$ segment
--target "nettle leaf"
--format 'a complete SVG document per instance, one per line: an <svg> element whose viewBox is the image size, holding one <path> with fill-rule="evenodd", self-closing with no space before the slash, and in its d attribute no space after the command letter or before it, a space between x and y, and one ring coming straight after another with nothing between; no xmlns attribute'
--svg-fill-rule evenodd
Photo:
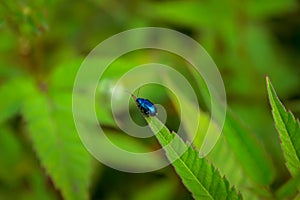
<svg viewBox="0 0 300 200"><path fill-rule="evenodd" d="M45 169L48 175L52 178L55 185L61 192L64 199L88 199L88 185L91 168L90 156L83 146L76 131L73 121L71 104L72 98L71 93L58 93L50 95L45 92L41 92L32 84L31 88L27 88L30 93L24 101L24 105L22 111L26 121L29 133L29 137L31 138L33 147L41 163Z"/></svg>
<svg viewBox="0 0 300 200"><path fill-rule="evenodd" d="M260 185L268 185L273 181L275 174L273 165L269 156L261 144L254 135L239 119L235 117L230 109L227 109L227 114L223 130L226 140L230 148L233 152L237 160L242 166L245 172L252 180Z"/></svg>
<svg viewBox="0 0 300 200"><path fill-rule="evenodd" d="M217 143L209 154L207 158L209 161L213 163L215 167L219 169L221 175L226 175L226 177L231 185L235 185L236 188L243 194L243 198L246 199L259 199L256 194L249 190L251 189L255 186L249 177L244 171L242 167L238 161L236 159L234 154L228 144L223 134L219 139Z"/></svg>
<svg viewBox="0 0 300 200"><path fill-rule="evenodd" d="M234 188L230 187L229 183L225 177L221 177L220 173L204 158L200 158L198 152L190 146L188 148L186 143L174 132L170 133L170 131L155 117L147 117L145 118L149 125L151 129L155 134L157 138L160 143L164 148L166 155L169 160L175 160L172 164L185 185L190 191L195 199L242 199L242 197ZM187 149L181 156L180 153L181 151L187 148Z"/></svg>
<svg viewBox="0 0 300 200"><path fill-rule="evenodd" d="M26 86L29 81L28 79L24 78L15 78L4 83L0 88L0 93L1 99L0 108L1 112L0 113L0 122L4 121L11 117L12 117L18 113L22 104L23 98L27 90Z"/></svg>
<svg viewBox="0 0 300 200"><path fill-rule="evenodd" d="M266 79L267 83L267 87L269 98L270 103L272 108L272 112L276 127L280 137L281 141L281 145L285 158L287 166L293 176L295 176L299 173L300 169L300 128L299 121L295 119L294 115L290 112L286 111L284 107L277 96L275 91L268 77Z"/></svg>
<svg viewBox="0 0 300 200"><path fill-rule="evenodd" d="M219 168L221 173L226 175L230 183L238 187L244 194L245 188L252 188L256 185L268 185L273 181L275 172L271 160L269 156L263 147L255 137L253 133L246 128L242 123L238 121L232 112L228 109L223 132L219 139L221 141L216 144L212 150L213 154L212 157L208 155L208 159L216 166ZM188 100L187 96L182 93L177 85L170 80L167 79L169 85L171 85L177 96L180 101L180 105L176 101L176 99L170 95L170 99L174 105L176 111L180 114L180 106L182 106L185 111L181 116L183 126L185 127L189 135L193 136L195 133L191 133L195 130L187 128L194 126L195 122L190 119L198 119L194 114L199 114L199 125L194 140L192 141L197 150L200 150L204 139L207 136L212 138L215 136L208 135L207 131L211 122L211 118L208 113L206 113L201 110L197 113L198 105ZM210 98L208 93L206 93L204 82L201 82L201 76L197 80L206 101L209 102ZM213 126L213 131L209 134L213 133L217 134L219 131L219 127L216 122L212 124Z"/></svg>
<svg viewBox="0 0 300 200"><path fill-rule="evenodd" d="M274 172L271 161L261 145L252 135L252 133L242 129L236 129L234 130L227 127L226 131L221 135L216 144L206 158L213 163L220 171L221 175L225 175L232 186L233 184L243 195L243 199L267 199L272 198L272 194L265 187L261 187L263 183L266 185L272 181L274 177ZM246 150L251 147L256 150L258 154L255 154L252 149L245 153ZM227 121L232 119L229 112ZM239 133L244 135L243 137L235 136ZM204 130L209 124L203 124ZM241 123L235 126L242 127ZM204 112L201 116L205 115ZM229 137L235 137L233 139ZM259 177L260 174L263 177Z"/></svg>

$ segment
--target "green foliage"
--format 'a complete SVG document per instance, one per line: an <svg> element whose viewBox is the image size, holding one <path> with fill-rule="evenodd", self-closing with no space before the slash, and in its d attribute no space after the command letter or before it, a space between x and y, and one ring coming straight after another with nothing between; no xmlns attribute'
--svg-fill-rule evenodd
<svg viewBox="0 0 300 200"><path fill-rule="evenodd" d="M237 120L239 119L234 119L233 115L228 111L228 115L225 122L224 129L224 133L227 141L229 145L232 149L237 159L241 164L245 170L246 173L255 181L259 184L263 185L267 185L271 183L274 177L274 173L271 162L266 153L262 147L252 134Z"/></svg>
<svg viewBox="0 0 300 200"><path fill-rule="evenodd" d="M194 199L242 199L235 189L230 187L228 181L224 177L222 178L219 172L204 158L200 158L198 152L190 146L188 147L178 135L174 132L171 133L158 119L154 117L152 118L146 117L147 122L160 143L164 149L169 160L171 161L176 160L172 164L185 185L189 189L193 195ZM186 149L181 156L180 153L183 149Z"/></svg>
<svg viewBox="0 0 300 200"><path fill-rule="evenodd" d="M47 173L53 180L55 185L62 193L65 199L87 199L88 195L87 190L91 168L90 157L83 147L75 129L72 118L71 97L71 93L56 91L50 95L46 93L48 88L43 87L43 85L37 85L34 81L29 78L18 78L9 81L1 87L0 92L5 98L2 105L3 106L1 120L4 121L12 117L17 114L23 114L28 130L28 135L32 141L33 147L36 153ZM13 136L3 132L3 138L2 142L6 142L2 146L9 145L12 149L14 153L19 147L15 147L9 138ZM10 154L8 149L2 157L11 162L15 160L14 155ZM34 175L34 179L41 181L40 175ZM17 91L19 92L12 92L12 88ZM12 166L16 166L16 164L11 163Z"/></svg>
<svg viewBox="0 0 300 200"><path fill-rule="evenodd" d="M235 1L220 1L216 0L204 1L157 1L153 0L135 1L130 4L124 1L71 1L45 0L19 1L6 0L0 2L0 177L0 199L186 199L190 199L191 195L181 183L183 181L194 194L206 190L206 178L200 177L201 183L194 184L186 172L182 170L177 171L186 178L182 179L175 174L173 168L169 167L154 172L142 174L128 174L90 163L91 158L78 138L72 117L72 92L74 79L81 63L89 52L104 39L127 29L148 26L167 27L189 35L205 48L218 66L225 84L228 105L230 109L227 115L224 129L218 142L207 157L199 161L210 170L206 175L222 182L224 191L230 188L225 184L226 180L240 192L244 199L300 199L299 188L299 123L295 118L300 116L299 85L299 20L300 16L299 2L295 0ZM164 107L167 115L165 125L171 130L175 130L181 124L188 139L196 133L192 146L175 165L181 169L183 162L190 164L190 158L198 159L196 151L201 148L210 120L210 95L200 74L196 74L185 60L169 53L148 49L129 53L115 60L105 72L97 87L95 109L98 120L108 138L117 146L130 152L148 152L160 147L154 138L140 139L126 135L117 125L111 113L111 92L115 83L127 72L140 64L151 63L159 63L171 66L186 77L195 91L199 102L191 102L183 90L171 91L151 84L143 86L139 94ZM133 101L127 106L127 94L119 94L118 99L118 111L121 117L130 106L130 113L134 121L141 125L146 125L137 108L132 109ZM275 124L279 134L278 138L266 99L266 91L263 87L266 73L270 76L276 87L276 92L285 99L285 106L293 110L293 115L282 106L269 80L267 86ZM163 75L150 72L131 81L138 83L147 78L161 78L164 83L169 83L176 87L180 86L177 82L173 83L169 75ZM158 157L147 157L135 165L152 165L160 161ZM174 137L178 144L175 148L186 146L175 133L164 132L165 138ZM122 155L116 155L120 162L132 162ZM214 133L218 132L219 127L215 124ZM92 171L100 171L97 175L91 175ZM200 114L194 111L200 106ZM194 133L195 123L198 127ZM128 89L124 83L123 88Z"/></svg>
<svg viewBox="0 0 300 200"><path fill-rule="evenodd" d="M272 107L272 111L275 124L280 136L282 149L285 157L287 166L293 176L295 176L299 173L300 169L300 139L299 141L300 133L300 128L299 121L295 119L294 115L290 112L287 111L279 100L271 83L267 76L267 86L269 97L270 103Z"/></svg>
<svg viewBox="0 0 300 200"><path fill-rule="evenodd" d="M22 156L21 149L21 145L17 138L13 133L13 132L9 127L2 125L0 131L0 143L2 151L0 153L0 162L2 163L0 166L0 174L1 180L4 180L6 184L11 184L15 182L18 177L17 173L16 175L18 161L20 160Z"/></svg>
<svg viewBox="0 0 300 200"><path fill-rule="evenodd" d="M0 122L2 122L16 115L20 110L23 101L22 97L23 98L27 90L26 85L23 84L27 81L26 80L17 78L18 79L11 80L5 83L0 89L0 96L3 97L0 106L1 113L0 114ZM13 89L19 92L14 92L10 91Z"/></svg>
<svg viewBox="0 0 300 200"><path fill-rule="evenodd" d="M175 198L173 191L177 188L176 187L175 183L170 180L164 180L151 185L149 185L144 189L137 191L132 198L134 200L147 200L160 199L171 200Z"/></svg>
<svg viewBox="0 0 300 200"><path fill-rule="evenodd" d="M217 143L209 154L207 158L220 172L222 176L226 176L230 184L235 186L237 190L239 190L243 195L243 199L260 199L258 194L252 191L257 187L257 185L245 171L242 164L238 161L234 152L226 139L225 132L220 137ZM259 189L265 193L264 195L268 196L268 192Z"/></svg>
<svg viewBox="0 0 300 200"><path fill-rule="evenodd" d="M286 183L276 191L276 197L279 199L284 199L291 198L297 194L297 191L299 195L300 187L300 176L298 173L297 175L293 177Z"/></svg>
<svg viewBox="0 0 300 200"><path fill-rule="evenodd" d="M29 135L36 153L47 172L53 179L54 183L59 190L61 190L62 194L65 199L88 199L88 195L87 191L91 169L90 157L84 148L76 132L72 118L71 105L71 94L64 94L62 93L50 95L46 95L33 84L31 85L26 85L29 91L23 105L22 112L25 118L28 127Z"/></svg>
<svg viewBox="0 0 300 200"><path fill-rule="evenodd" d="M271 159L263 147L251 131L236 118L230 109L227 108L227 115L224 126L222 138L218 145L220 150L213 150L215 156L211 157L212 161L220 163L219 167L221 172L229 165L234 163L239 166L242 171L241 174L248 174L247 178L249 177L258 184L263 185L268 185L273 181L275 174ZM195 112L197 109L196 105L189 101L187 97L179 89L173 82L172 85L173 89L178 99L180 99L181 107L185 109L182 115L182 122L185 127L188 127L187 131L190 136L195 123L189 119L196 119ZM199 125L193 144L200 150L210 122L210 116L206 113L200 110L199 115ZM178 114L180 114L180 107L175 98L171 98ZM231 155L228 163L226 162L218 162L229 156L224 153L225 152ZM214 127L214 133L219 131L218 125L215 122ZM223 173L227 175L229 173Z"/></svg>
<svg viewBox="0 0 300 200"><path fill-rule="evenodd" d="M34 158L30 154L27 149L24 149L24 144L22 144L18 137L10 126L2 124L0 126L0 143L1 147L0 160L1 163L0 168L0 178L2 182L0 189L0 199L20 199L24 200L28 199L43 199L47 200L56 199L56 197L53 192L54 191L49 190L49 186L46 182L44 178L43 171L37 166ZM23 189L23 185L31 186L25 190ZM14 189L15 188L20 192L15 192Z"/></svg>

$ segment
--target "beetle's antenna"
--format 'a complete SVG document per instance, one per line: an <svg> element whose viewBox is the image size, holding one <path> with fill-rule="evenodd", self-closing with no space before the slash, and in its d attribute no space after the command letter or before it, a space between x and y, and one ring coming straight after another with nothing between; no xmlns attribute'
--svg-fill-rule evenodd
<svg viewBox="0 0 300 200"><path fill-rule="evenodd" d="M140 89L139 87L137 94L137 97L139 97L139 93Z"/></svg>
<svg viewBox="0 0 300 200"><path fill-rule="evenodd" d="M134 94L127 90L124 91L128 93L129 93L134 100L138 99L137 98Z"/></svg>

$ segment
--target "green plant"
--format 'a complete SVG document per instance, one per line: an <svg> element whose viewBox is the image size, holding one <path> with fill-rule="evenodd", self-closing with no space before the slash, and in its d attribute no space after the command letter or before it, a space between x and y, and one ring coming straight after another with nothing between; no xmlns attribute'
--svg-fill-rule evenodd
<svg viewBox="0 0 300 200"><path fill-rule="evenodd" d="M218 170L204 158L200 158L198 153L195 149L184 142L175 132L171 132L156 118L144 116L160 143L163 147L169 160L175 160L172 164L178 174L187 188L192 192L194 199L242 199L242 195L238 193L235 189L231 188L228 181L225 177L222 178ZM286 159L288 169L291 171L292 176L286 184L276 192L276 197L279 199L291 198L293 196L299 195L300 184L299 177L300 166L299 162L300 154L300 127L299 122L294 117L292 113L287 112L279 100L271 83L267 76L267 88L275 124L282 142L282 149ZM247 165L242 166L243 169L256 183L266 185L270 184L273 176L271 172L271 166L269 170L263 171L266 164L259 168L253 166L260 165L265 155L259 155L259 150L251 151L258 146L250 142L254 140L250 138L245 138L246 135L244 131L239 129L237 125L233 123L224 125L233 127L229 132L237 132L244 135L244 139L242 144L237 138L231 142L235 143L233 149L236 148L234 153L238 158L241 153L246 159ZM251 163L252 158L247 158L248 152L255 152L257 159L257 163ZM271 191L260 191L265 197L272 198ZM253 198L262 194L253 192L253 194L246 191L249 198ZM248 144L249 149L243 152L243 145ZM187 150L180 156L181 149ZM260 174L261 172L265 173L258 176L256 180L255 174ZM230 135L232 137L240 137L237 135ZM271 176L264 176L270 172ZM243 178L245 184L246 177ZM222 157L227 155L218 155Z"/></svg>
<svg viewBox="0 0 300 200"><path fill-rule="evenodd" d="M300 116L299 85L299 25L300 11L299 2L295 0L235 1L220 1L216 0L204 1L162 1L150 0L134 1L130 4L126 1L72 1L44 0L20 1L5 0L0 2L0 193L0 199L81 199L164 199L168 200L197 198L203 193L210 198L219 198L221 194L246 199L299 199L299 124L295 118ZM210 120L209 108L210 100L201 76L195 75L185 60L165 52L150 50L132 52L117 59L108 69L100 82L97 90L95 107L98 120L108 138L122 149L133 152L148 152L160 148L160 143L154 137L146 139L136 138L127 135L117 126L111 114L111 90L120 77L136 66L147 63L159 63L174 67L189 80L199 99L199 105L189 102L184 93L176 92L177 99L164 87L145 85L141 91L141 96L163 105L167 112L166 127L176 131L180 122L188 134L194 129L189 123L196 107L200 107L199 126L195 140L182 159L163 169L143 174L131 174L118 171L94 161L80 140L72 118L72 91L75 76L83 60L90 51L103 40L121 31L144 26L154 26L171 28L192 37L204 47L218 66L224 82L229 107L222 135L213 149L207 157L199 160L197 156ZM176 133L165 131L159 135L159 139L176 140L171 149L166 154L173 157L177 148L187 146ZM147 124L131 100L129 109L133 119L140 125ZM267 84L275 125L268 105L264 83L265 74L269 74L276 89L276 93L269 80ZM200 163L208 169L189 180L191 174L196 173L198 169L189 162L189 156L194 157L196 163ZM145 166L161 161L154 156L141 161ZM293 115L285 110L275 94L278 93L287 108L292 109ZM121 115L128 110L128 104L117 107ZM167 76L161 76L162 80L176 86ZM220 191L213 192L216 187L213 183L220 183ZM187 116L180 119L182 107ZM120 101L127 102L124 95L120 95ZM157 72L147 76L158 77ZM120 157L120 161L127 161L125 157ZM207 182L202 179L208 174ZM276 132L275 127L279 130L279 138ZM177 100L182 104L180 109Z"/></svg>

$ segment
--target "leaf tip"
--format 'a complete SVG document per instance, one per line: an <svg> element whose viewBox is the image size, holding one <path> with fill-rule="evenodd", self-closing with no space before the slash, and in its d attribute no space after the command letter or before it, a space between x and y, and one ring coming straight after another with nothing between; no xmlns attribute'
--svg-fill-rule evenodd
<svg viewBox="0 0 300 200"><path fill-rule="evenodd" d="M266 76L266 81L267 91L269 98L270 102L271 100L271 96L274 96L273 92L274 94L274 89L269 76Z"/></svg>
<svg viewBox="0 0 300 200"><path fill-rule="evenodd" d="M265 78L266 80L266 84L268 88L271 84L270 78L267 74Z"/></svg>
<svg viewBox="0 0 300 200"><path fill-rule="evenodd" d="M270 79L268 75L266 75L265 78L267 83L271 82L270 81Z"/></svg>

